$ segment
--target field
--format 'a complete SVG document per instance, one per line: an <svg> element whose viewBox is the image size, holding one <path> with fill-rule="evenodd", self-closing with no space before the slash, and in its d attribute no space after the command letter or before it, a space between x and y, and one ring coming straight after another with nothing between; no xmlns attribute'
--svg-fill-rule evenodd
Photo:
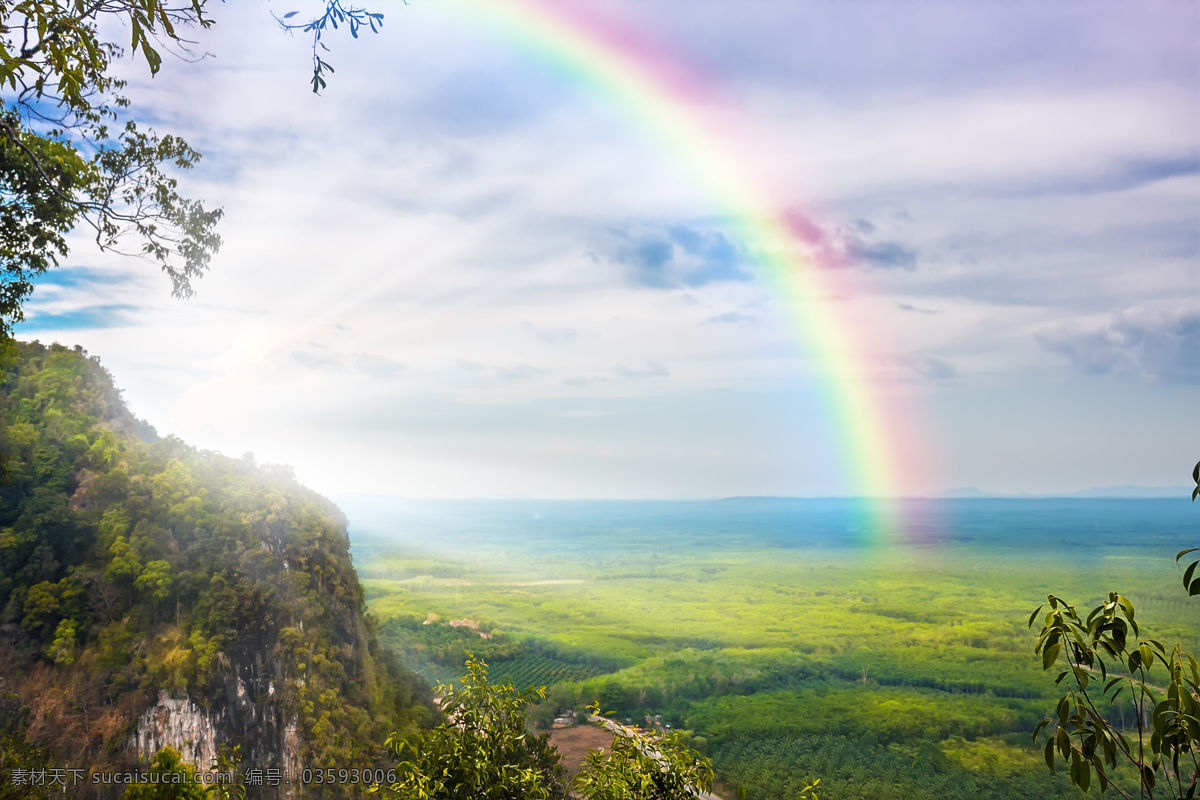
<svg viewBox="0 0 1200 800"><path fill-rule="evenodd" d="M1034 656L1026 620L1048 591L1089 606L1113 588L1133 598L1145 631L1167 642L1198 643L1200 604L1186 599L1172 555L1195 542L1200 515L1184 500L969 500L913 504L913 542L881 544L851 501L743 500L685 503L499 501L466 503L390 502L338 498L351 520L354 558L384 639L431 680L452 681L469 651L485 658L498 680L550 685L550 699L532 715L545 723L555 711L596 701L622 718L662 715L663 723L691 731L694 745L711 756L723 781L755 798L792 798L804 778L820 777L829 798L1041 798L1078 796L1061 777L1049 774L1028 734L1051 709L1054 686ZM1114 720L1130 709L1111 709Z"/></svg>

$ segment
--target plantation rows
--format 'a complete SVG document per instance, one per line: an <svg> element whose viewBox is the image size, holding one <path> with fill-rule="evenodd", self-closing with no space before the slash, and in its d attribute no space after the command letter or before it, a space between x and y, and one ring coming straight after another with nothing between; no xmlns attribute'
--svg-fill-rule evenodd
<svg viewBox="0 0 1200 800"><path fill-rule="evenodd" d="M886 747L863 742L857 737L817 736L773 739L741 739L725 741L713 750L714 764L724 783L744 789L748 800L791 800L798 797L807 780L820 777L820 795L846 800L1061 800L1080 796L1061 775L1051 774L1043 764L1023 764L1019 771L1002 774L997 769L969 769L952 762L935 744L927 743L918 748Z"/></svg>
<svg viewBox="0 0 1200 800"><path fill-rule="evenodd" d="M487 664L490 681L497 684L511 683L520 691L532 686L550 686L560 682L585 680L595 675L596 671L590 667L566 662L542 655L531 655ZM464 666L442 663L410 654L407 662L409 666L431 684L454 684L464 673Z"/></svg>
<svg viewBox="0 0 1200 800"><path fill-rule="evenodd" d="M543 655L529 655L488 665L492 681L496 683L511 683L519 689L523 689L531 685L540 686L549 686L559 682L584 680L597 674L596 670L587 666L569 663Z"/></svg>
<svg viewBox="0 0 1200 800"><path fill-rule="evenodd" d="M439 683L449 685L461 677L465 671L461 665L456 667L438 663L425 658L415 657L407 653L404 660L407 666L427 681L431 686L435 686Z"/></svg>

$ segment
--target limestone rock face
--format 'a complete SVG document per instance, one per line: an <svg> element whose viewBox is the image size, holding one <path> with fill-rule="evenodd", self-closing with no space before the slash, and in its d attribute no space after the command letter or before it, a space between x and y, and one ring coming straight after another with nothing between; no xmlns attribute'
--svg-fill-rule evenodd
<svg viewBox="0 0 1200 800"><path fill-rule="evenodd" d="M223 745L240 744L240 770L279 770L278 775L287 777L277 786L261 786L255 796L266 798L287 798L293 796L303 768L301 757L302 737L296 716L286 720L278 707L274 681L264 676L274 671L265 667L261 653L244 653L249 663L234 664L222 694L213 700L211 710L206 710L188 697L176 698L161 690L156 704L139 716L136 731L129 743L128 754L137 760L148 761L158 749L167 746L180 752L184 761L195 764L199 770L211 769Z"/></svg>
<svg viewBox="0 0 1200 800"><path fill-rule="evenodd" d="M170 747L180 751L184 760L198 765L202 769L213 763L217 755L217 730L209 714L187 698L175 699L162 690L156 704L145 712L138 720L137 729L130 744L131 755L148 761L161 747Z"/></svg>

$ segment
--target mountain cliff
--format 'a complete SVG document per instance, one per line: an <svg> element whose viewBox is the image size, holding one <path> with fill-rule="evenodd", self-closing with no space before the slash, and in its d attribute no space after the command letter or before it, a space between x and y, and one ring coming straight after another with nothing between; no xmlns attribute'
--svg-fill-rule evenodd
<svg viewBox="0 0 1200 800"><path fill-rule="evenodd" d="M242 769L278 770L293 780L251 789L249 797L309 797L299 779L303 768L369 768L385 762L380 747L389 732L413 733L431 716L430 691L378 644L350 558L345 518L330 502L298 484L288 470L196 450L174 438L162 438L128 411L107 372L81 349L35 343L11 344L0 381L0 713L0 760L11 766L31 753L58 767L100 771L126 767L166 744L206 770L220 753L238 745ZM85 782L68 790L75 797L114 797L120 787ZM361 785L319 786L321 798L361 794Z"/></svg>

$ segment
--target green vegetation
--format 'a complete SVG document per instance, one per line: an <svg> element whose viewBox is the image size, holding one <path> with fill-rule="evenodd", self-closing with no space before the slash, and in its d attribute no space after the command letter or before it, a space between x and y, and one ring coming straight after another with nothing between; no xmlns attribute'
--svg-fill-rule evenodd
<svg viewBox="0 0 1200 800"><path fill-rule="evenodd" d="M397 654L405 664L419 671L431 681L452 684L461 672L461 664L474 655L489 664L490 673L495 680L520 686L547 685L569 680L582 680L602 673L604 669L568 654L561 654L548 644L536 639L516 638L501 632L480 631L465 625L455 626L440 620L421 621L403 618L390 618L380 629L380 635L398 644Z"/></svg>
<svg viewBox="0 0 1200 800"><path fill-rule="evenodd" d="M388 788L387 795L409 800L541 800L565 797L562 768L547 735L528 734L526 730L525 709L530 702L544 696L542 688L518 692L511 684L492 684L485 663L475 659L467 662L468 671L456 688L440 687L441 705L449 720L428 733L415 746L401 738L391 736L385 744L399 761L397 780Z"/></svg>
<svg viewBox="0 0 1200 800"><path fill-rule="evenodd" d="M386 745L399 760L397 780L384 789L385 795L408 800L549 800L568 796L560 756L551 745L548 735L527 732L526 706L544 696L544 687L519 692L510 684L493 684L483 661L471 659L467 662L468 672L454 687L438 687L447 719L415 745L393 736ZM571 783L572 795L590 800L681 800L712 788L712 770L709 761L688 748L680 735L650 736L607 723L615 738L610 749L590 751L584 768Z"/></svg>
<svg viewBox="0 0 1200 800"><path fill-rule="evenodd" d="M634 516L643 509L586 508L579 517L609 515L614 524L579 525L563 511L554 530L498 503L486 511L462 510L461 534L426 510L393 516L395 528L409 534L390 540L379 533L355 533L355 555L384 640L414 657L413 668L442 680L461 652L493 652L518 664L537 655L593 670L587 678L540 679L549 684L547 700L531 714L538 719L595 701L621 719L661 715L664 724L690 732L690 742L711 757L722 785L753 798L794 798L808 781L820 776L822 796L843 798L1064 798L1077 796L1066 775L1051 774L1029 736L1058 696L1033 653L1036 639L1025 626L1031 604L1053 584L1086 598L1098 582L1120 582L1145 599L1138 611L1161 638L1194 643L1200 614L1171 588L1179 573L1161 553L1190 530L1174 519L1152 538L1131 544L1126 521L1102 527L1113 519L1136 520L1159 506L1133 504L1105 506L1077 537L1052 505L1030 506L1035 525L1053 526L1053 545L1039 551L1019 540L1045 541L1047 527L989 541L983 522L965 519L954 528L974 529L973 540L948 541L937 547L894 547L865 553L814 541L801 545L748 529L730 532L715 503L671 530L665 509L647 508L664 521L635 530L619 514ZM1114 721L1134 722L1134 708L1124 697L1102 708ZM434 531L447 550L417 551L413 545ZM1100 541L1082 552L1075 543L1100 529ZM473 620L491 639L448 620ZM1013 524L986 508L988 526Z"/></svg>
<svg viewBox="0 0 1200 800"><path fill-rule="evenodd" d="M164 747L157 752L151 760L149 771L151 782L130 786L122 795L123 800L205 800L213 795L211 790L195 783L196 770L195 766L182 761L180 753L169 747Z"/></svg>
<svg viewBox="0 0 1200 800"><path fill-rule="evenodd" d="M411 735L431 716L429 690L378 644L351 561L343 517L327 500L298 485L287 471L195 450L175 439L154 440L152 428L130 416L105 370L81 351L35 343L15 345L1 381L0 444L8 474L0 493L0 687L19 696L27 724L17 733L28 745L95 765L121 758L137 717L164 690L233 717L224 735L258 757L243 766L276 766L284 729L293 719L299 734L299 759L306 768L368 767L385 761L379 745L390 732Z"/></svg>

